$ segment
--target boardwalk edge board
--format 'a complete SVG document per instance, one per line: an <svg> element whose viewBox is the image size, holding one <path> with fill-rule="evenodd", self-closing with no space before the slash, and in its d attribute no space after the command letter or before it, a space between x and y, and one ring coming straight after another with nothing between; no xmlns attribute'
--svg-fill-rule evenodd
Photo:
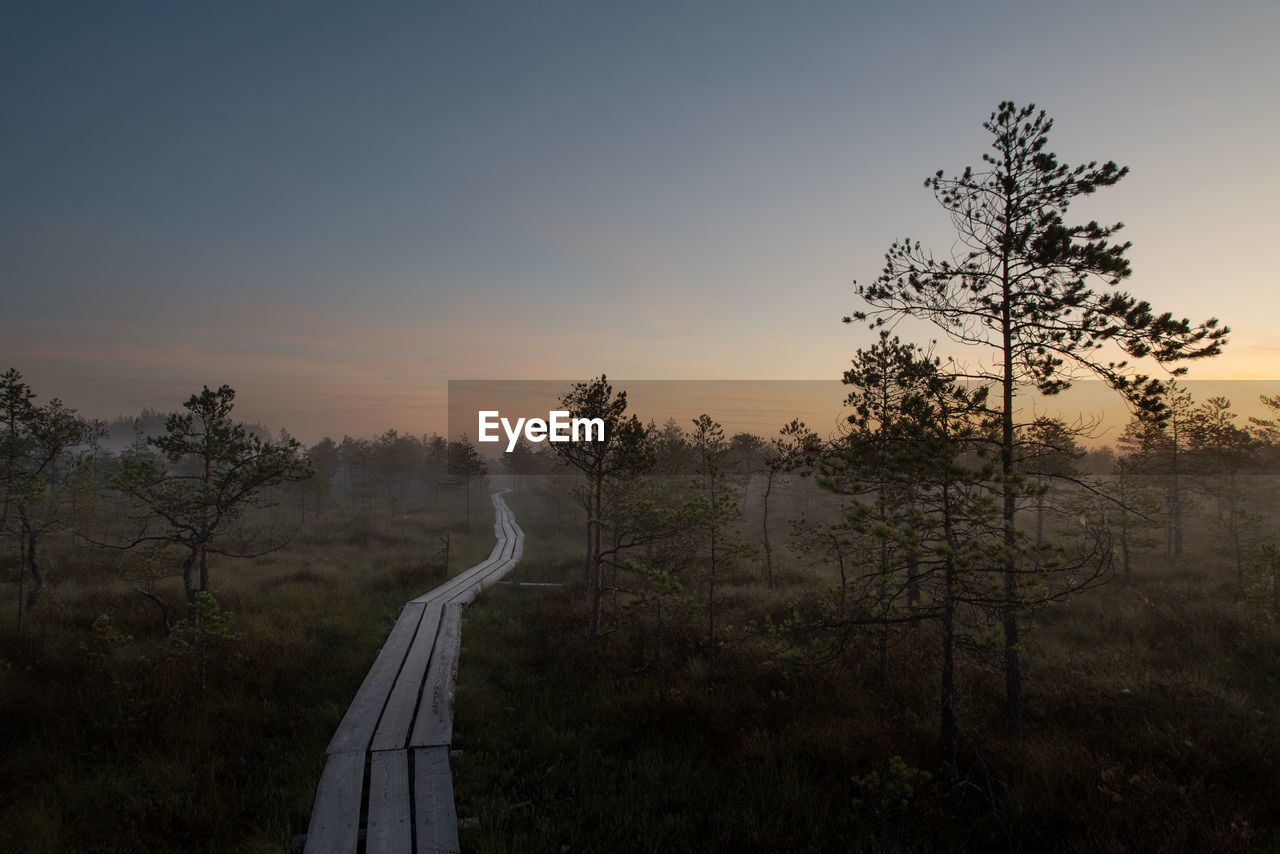
<svg viewBox="0 0 1280 854"><path fill-rule="evenodd" d="M328 745L326 762L318 785L303 854L354 854L363 838L366 854L415 850L421 853L459 851L457 819L448 760L452 737L452 713L460 643L461 608L483 590L505 576L523 556L524 535L502 498L503 491L492 494L496 543L488 558L406 604Z"/></svg>

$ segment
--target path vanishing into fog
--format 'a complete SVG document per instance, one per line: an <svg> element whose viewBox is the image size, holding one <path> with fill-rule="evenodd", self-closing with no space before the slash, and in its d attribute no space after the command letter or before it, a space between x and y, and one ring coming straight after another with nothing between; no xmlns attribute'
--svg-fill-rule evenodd
<svg viewBox="0 0 1280 854"><path fill-rule="evenodd" d="M459 850L457 821L448 759L452 736L452 700L459 649L461 607L512 569L522 556L524 535L499 493L493 493L496 543L489 558L406 604L328 746L327 760L318 786L305 845L305 854L355 854L363 834L365 852L455 852Z"/></svg>

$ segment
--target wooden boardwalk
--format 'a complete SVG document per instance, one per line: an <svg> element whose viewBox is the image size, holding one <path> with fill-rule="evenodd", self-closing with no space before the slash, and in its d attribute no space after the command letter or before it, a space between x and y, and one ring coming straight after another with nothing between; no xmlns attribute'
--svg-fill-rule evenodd
<svg viewBox="0 0 1280 854"><path fill-rule="evenodd" d="M459 648L461 607L508 572L522 556L524 535L498 492L494 496L496 546L486 560L406 604L328 746L328 758L317 788L304 854L355 853L364 837L364 853L397 852L422 854L459 851L458 832L448 757L452 736L452 698Z"/></svg>

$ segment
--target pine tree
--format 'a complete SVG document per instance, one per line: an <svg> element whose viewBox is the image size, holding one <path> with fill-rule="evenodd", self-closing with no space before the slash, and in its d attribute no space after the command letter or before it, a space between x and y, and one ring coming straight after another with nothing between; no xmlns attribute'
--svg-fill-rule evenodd
<svg viewBox="0 0 1280 854"><path fill-rule="evenodd" d="M1019 562L1014 519L1021 488L1015 469L1015 402L1018 391L1029 386L1047 395L1061 392L1083 373L1100 377L1135 405L1157 413L1162 407L1160 382L1131 368L1128 359L1150 358L1163 365L1218 354L1229 331L1214 318L1198 325L1153 311L1150 305L1116 288L1131 272L1125 253L1130 244L1111 242L1123 225L1067 225L1066 216L1072 201L1119 182L1129 171L1111 162L1070 167L1046 148L1053 123L1041 110L1004 101L983 126L993 136L991 153L983 154L983 166L946 178L942 169L924 182L950 216L958 237L951 259L939 258L909 239L892 244L880 277L855 289L868 306L844 319L880 327L909 315L932 322L956 342L982 348L985 357L966 371L973 378L994 384L999 393L1002 510L1005 528L1004 593L1005 732L1012 738L1020 735L1022 679L1019 646Z"/></svg>
<svg viewBox="0 0 1280 854"><path fill-rule="evenodd" d="M592 644L600 637L600 611L604 587L603 532L606 485L612 480L647 468L652 461L646 445L646 432L635 415L626 416L627 398L624 390L616 394L603 373L598 379L578 383L559 400L559 409L568 410L570 418L601 418L604 423L604 439L600 441L559 443L551 446L561 458L584 474L588 485L583 497L588 514L586 569L588 594L591 600L591 615L587 641Z"/></svg>
<svg viewBox="0 0 1280 854"><path fill-rule="evenodd" d="M198 594L210 592L209 556L215 554L248 558L280 548L289 541L289 533L271 530L259 531L245 526L247 511L272 505L271 486L312 477L312 470L295 439L279 442L267 441L231 419L235 391L225 384L216 390L206 387L183 404L185 412L168 415L164 434L148 439L145 447L125 453L109 484L133 500L135 528L124 543L124 548L150 543L168 544L182 550L182 576L190 620L195 620ZM167 604L159 603L168 618Z"/></svg>

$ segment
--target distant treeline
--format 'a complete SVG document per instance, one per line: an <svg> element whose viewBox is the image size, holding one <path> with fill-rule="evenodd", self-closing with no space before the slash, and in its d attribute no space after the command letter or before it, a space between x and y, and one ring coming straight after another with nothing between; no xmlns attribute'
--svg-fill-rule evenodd
<svg viewBox="0 0 1280 854"><path fill-rule="evenodd" d="M165 432L165 423L172 412L165 412L145 406L137 416L122 414L101 423L105 433L97 442L98 449L119 453L141 439L159 436ZM247 431L264 438L271 434L267 426L259 423L249 422L244 425Z"/></svg>

